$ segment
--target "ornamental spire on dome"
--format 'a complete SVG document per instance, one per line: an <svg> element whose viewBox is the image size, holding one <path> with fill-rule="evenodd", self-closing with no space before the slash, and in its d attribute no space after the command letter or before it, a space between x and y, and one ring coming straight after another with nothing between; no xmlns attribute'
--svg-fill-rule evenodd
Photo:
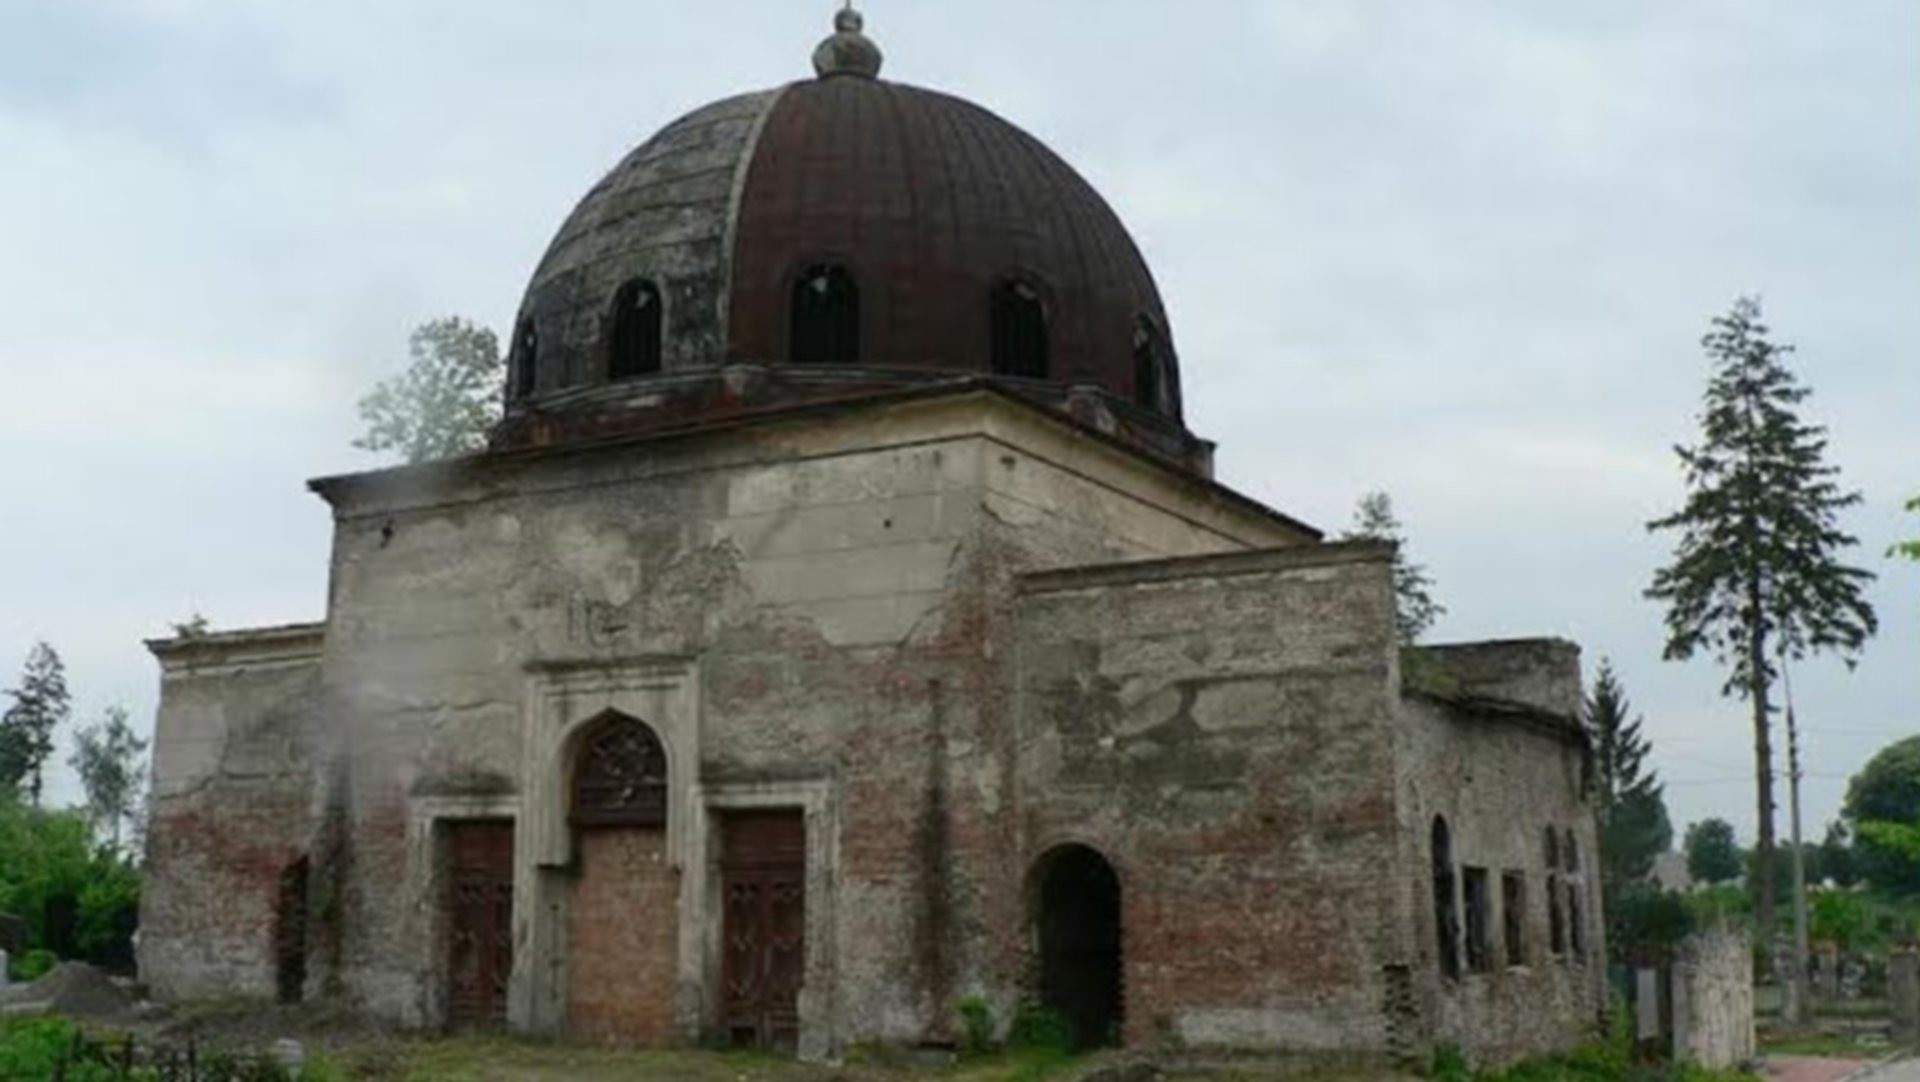
<svg viewBox="0 0 1920 1082"><path fill-rule="evenodd" d="M877 45L863 33L864 19L848 0L834 18L835 34L820 44L814 52L813 65L821 79L838 75L848 75L871 79L877 78L883 62L883 54Z"/></svg>

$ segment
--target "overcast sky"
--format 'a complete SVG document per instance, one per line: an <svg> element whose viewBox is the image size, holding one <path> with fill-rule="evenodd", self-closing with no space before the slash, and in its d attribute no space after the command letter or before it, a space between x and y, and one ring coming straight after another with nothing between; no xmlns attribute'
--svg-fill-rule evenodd
<svg viewBox="0 0 1920 1082"><path fill-rule="evenodd" d="M1846 780L1881 745L1920 729L1920 568L1886 562L1885 546L1920 529L1900 499L1920 491L1920 362L1920 2L1737 0L1135 2L1131 0L867 0L868 29L888 54L886 75L975 99L1047 140L1107 195L1140 240L1166 297L1183 360L1191 427L1219 443L1222 480L1312 522L1337 529L1365 489L1389 489L1449 609L1435 639L1560 634L1614 660L1649 727L1676 824L1721 814L1752 835L1751 735L1712 663L1662 663L1660 610L1640 594L1668 546L1642 527L1682 498L1672 443L1690 439L1704 373L1697 338L1738 293L1757 292L1815 394L1806 411L1832 429L1831 457L1867 502L1849 517L1884 625L1857 672L1826 661L1796 675L1808 746L1810 834L1836 814ZM412 326L450 312L506 328L537 257L575 200L634 143L706 100L803 76L835 5L827 0L460 0L0 0L0 684L41 638L65 654L82 719L120 702L150 726L158 674L140 641L199 611L223 628L322 616L330 519L303 480L375 464L351 448L357 395L400 365Z"/></svg>

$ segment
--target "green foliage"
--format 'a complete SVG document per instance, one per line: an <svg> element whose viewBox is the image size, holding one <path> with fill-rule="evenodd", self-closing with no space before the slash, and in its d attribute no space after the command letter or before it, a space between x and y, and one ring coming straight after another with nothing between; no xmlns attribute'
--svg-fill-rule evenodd
<svg viewBox="0 0 1920 1082"><path fill-rule="evenodd" d="M1840 554L1858 542L1838 527L1838 511L1861 502L1860 494L1839 488L1836 468L1824 462L1828 442L1824 428L1801 421L1796 412L1810 393L1784 363L1792 347L1771 342L1757 299L1741 297L1727 314L1716 318L1702 343L1712 365L1696 445L1676 449L1686 477L1687 497L1681 510L1647 524L1650 530L1679 532L1672 562L1657 571L1645 595L1667 604L1665 658L1679 661L1707 652L1728 672L1722 694L1744 696L1752 706L1760 812L1757 833L1761 866L1761 924L1771 925L1773 821L1770 691L1781 662L1831 650L1851 665L1877 628L1877 618L1863 591L1873 574L1841 563Z"/></svg>
<svg viewBox="0 0 1920 1082"><path fill-rule="evenodd" d="M978 1056L994 1048L995 1026L991 1005L981 996L968 996L959 1001L956 1008L962 1024L960 1052L965 1056Z"/></svg>
<svg viewBox="0 0 1920 1082"><path fill-rule="evenodd" d="M1436 1046L1426 1076L1436 1082L1468 1082L1472 1077L1472 1073L1464 1055L1459 1046L1449 1043L1443 1043Z"/></svg>
<svg viewBox="0 0 1920 1082"><path fill-rule="evenodd" d="M1920 561L1920 539L1896 543L1890 551L1890 555ZM1916 498L1906 503L1905 509L1911 512L1920 513L1920 498Z"/></svg>
<svg viewBox="0 0 1920 1082"><path fill-rule="evenodd" d="M87 797L87 813L95 830L116 852L120 849L123 829L133 815L139 800L142 756L148 745L147 741L136 736L128 722L128 713L123 707L114 706L107 709L101 722L77 733L76 749L69 762L79 775Z"/></svg>
<svg viewBox="0 0 1920 1082"><path fill-rule="evenodd" d="M1708 884L1726 883L1738 878L1742 872L1742 857L1731 824L1720 818L1711 818L1691 824L1686 833L1684 845L1689 873L1696 881Z"/></svg>
<svg viewBox="0 0 1920 1082"><path fill-rule="evenodd" d="M1068 1019L1055 1009L1037 1004L1026 1004L1021 1007L1012 1020L1008 1036L1008 1048L1020 1050L1054 1050L1071 1053L1075 1044L1072 1026Z"/></svg>
<svg viewBox="0 0 1920 1082"><path fill-rule="evenodd" d="M497 416L504 371L497 338L491 330L454 316L420 325L409 338L410 365L403 374L381 383L359 402L359 412L368 429L353 445L374 452L395 451L411 464L471 453L483 448L487 430Z"/></svg>
<svg viewBox="0 0 1920 1082"><path fill-rule="evenodd" d="M0 1080L63 1079L67 1082L161 1082L166 1075L153 1067L136 1065L125 1070L121 1039L92 1039L74 1024L58 1017L0 1021ZM312 1061L296 1073L262 1056L239 1056L210 1048L198 1054L198 1078L236 1082L343 1082L344 1076L322 1060Z"/></svg>
<svg viewBox="0 0 1920 1082"><path fill-rule="evenodd" d="M1862 895L1846 891L1820 891L1810 896L1809 928L1811 937L1816 940L1833 942L1849 952L1865 949L1875 944L1875 908L1872 900Z"/></svg>
<svg viewBox="0 0 1920 1082"><path fill-rule="evenodd" d="M1671 846L1673 831L1658 778L1644 763L1651 747L1642 732L1643 718L1633 717L1627 696L1609 660L1602 660L1584 707L1589 732L1593 735L1600 799L1603 884L1610 898L1647 879L1657 856Z"/></svg>
<svg viewBox="0 0 1920 1082"><path fill-rule="evenodd" d="M1862 878L1877 889L1900 895L1920 895L1920 736L1900 740L1879 751L1849 784L1844 813L1856 832L1856 868Z"/></svg>
<svg viewBox="0 0 1920 1082"><path fill-rule="evenodd" d="M53 1079L58 1073L70 1082L118 1082L125 1077L116 1068L100 1063L71 1064L78 1033L70 1023L55 1018L0 1022L0 1079Z"/></svg>
<svg viewBox="0 0 1920 1082"><path fill-rule="evenodd" d="M70 717L71 703L62 660L49 644L40 641L32 649L24 665L20 685L3 693L14 701L0 717L0 789L17 789L24 783L31 802L38 806L42 790L44 766L53 749L53 732Z"/></svg>
<svg viewBox="0 0 1920 1082"><path fill-rule="evenodd" d="M1695 926L1700 927L1723 922L1739 926L1751 926L1753 896L1742 888L1730 886L1711 886L1686 895L1684 900Z"/></svg>
<svg viewBox="0 0 1920 1082"><path fill-rule="evenodd" d="M93 846L87 819L78 812L51 812L25 806L17 801L0 799L0 911L16 914L26 922L29 947L85 959L110 968L125 969L131 964L131 934L137 922L139 882L136 869L120 854ZM63 911L72 915L72 928L63 929L49 917Z"/></svg>
<svg viewBox="0 0 1920 1082"><path fill-rule="evenodd" d="M1412 562L1401 524L1394 513L1389 494L1377 491L1364 495L1357 506L1353 525L1339 537L1342 541L1365 540L1393 543L1397 548L1393 570L1393 581L1396 603L1396 629L1402 645L1410 645L1417 641L1447 610L1431 596L1434 583L1423 566Z"/></svg>
<svg viewBox="0 0 1920 1082"><path fill-rule="evenodd" d="M1696 916L1683 895L1661 890L1648 883L1634 883L1624 887L1608 900L1606 912L1609 926L1609 946L1620 960L1656 960L1669 956L1674 948L1696 928Z"/></svg>
<svg viewBox="0 0 1920 1082"><path fill-rule="evenodd" d="M20 958L11 960L9 966L11 978L16 981L28 983L38 980L58 964L58 959L52 952L44 949L30 949L22 954Z"/></svg>

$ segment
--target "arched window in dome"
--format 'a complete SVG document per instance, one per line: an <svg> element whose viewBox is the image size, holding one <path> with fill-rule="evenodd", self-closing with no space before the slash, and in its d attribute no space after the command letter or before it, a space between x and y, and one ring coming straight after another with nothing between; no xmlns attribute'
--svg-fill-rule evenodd
<svg viewBox="0 0 1920 1082"><path fill-rule="evenodd" d="M1163 414L1172 414L1171 384L1166 337L1151 318L1142 317L1137 321L1132 343L1134 368L1134 399L1136 404Z"/></svg>
<svg viewBox="0 0 1920 1082"><path fill-rule="evenodd" d="M790 358L796 364L854 363L859 360L859 302L857 289L852 275L844 266L823 264L808 267L794 283L791 305Z"/></svg>
<svg viewBox="0 0 1920 1082"><path fill-rule="evenodd" d="M1045 380L1049 373L1049 335L1046 311L1039 289L1029 281L1011 277L995 284L991 297L991 370L997 374Z"/></svg>
<svg viewBox="0 0 1920 1082"><path fill-rule="evenodd" d="M609 377L620 379L660 372L662 355L663 309L660 291L651 280L635 278L626 282L616 291L613 303Z"/></svg>
<svg viewBox="0 0 1920 1082"><path fill-rule="evenodd" d="M523 319L517 328L512 351L512 393L514 398L521 399L530 396L536 388L538 343L537 333L531 319Z"/></svg>
<svg viewBox="0 0 1920 1082"><path fill-rule="evenodd" d="M585 827L608 826L658 827L666 824L668 765L664 747L652 728L639 720L617 712L609 712L594 723L580 751L573 776L570 814L573 825Z"/></svg>

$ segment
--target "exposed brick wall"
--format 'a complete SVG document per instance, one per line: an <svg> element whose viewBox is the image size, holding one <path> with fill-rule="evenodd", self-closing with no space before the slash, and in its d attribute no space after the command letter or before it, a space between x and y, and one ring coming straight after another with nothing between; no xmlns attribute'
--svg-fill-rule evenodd
<svg viewBox="0 0 1920 1082"><path fill-rule="evenodd" d="M1401 740L1385 550L1309 545L1306 532L1116 450L1068 438L1003 403L958 400L572 454L500 458L325 487L338 515L324 661L307 694L325 710L324 740L292 744L301 770L265 785L271 800L216 790L174 814L259 806L273 821L244 838L278 848L241 877L269 898L280 858L313 844L316 890L332 899L314 936L323 974L370 1012L406 1024L437 1025L443 954L429 824L448 813L513 816L540 838L535 794L553 781L539 741L605 706L543 691L551 673L605 673L672 658L692 688L673 735L675 781L690 803L763 787L814 786L837 829L812 840L808 865L831 884L830 904L809 907L808 943L824 952L803 999L807 1047L951 1038L956 999L983 994L1009 1018L1033 977L1032 868L1052 845L1077 840L1107 853L1124 883L1128 1039L1303 1050L1418 1049L1444 1027L1419 947L1424 854L1405 829L1420 749ZM709 873L697 838L668 831L663 843L591 836L572 858L523 853L516 908L518 1022L620 1041L695 1038L716 1000ZM205 986L225 973L190 952L229 933L260 945L263 978L269 938L242 916L157 928L152 953L171 977ZM232 842L224 818L201 830L163 810L156 823L161 875L195 883ZM158 884L161 909L203 900L196 887ZM163 713L163 735L184 750L198 737ZM1510 770L1553 769L1523 754ZM706 923L678 914L689 898Z"/></svg>
<svg viewBox="0 0 1920 1082"><path fill-rule="evenodd" d="M607 828L582 831L578 842L579 871L568 907L568 1028L573 1035L593 1041L623 1044L659 1044L674 1040L679 873L666 862L665 834L661 829Z"/></svg>
<svg viewBox="0 0 1920 1082"><path fill-rule="evenodd" d="M1591 1037L1604 1008L1606 943L1598 882L1597 834L1583 782L1584 752L1569 727L1577 702L1577 679L1555 681L1567 691L1554 702L1563 725L1557 733L1544 717L1528 721L1410 697L1401 707L1402 810L1409 854L1404 866L1407 894L1424 900L1413 908L1415 981L1428 1005L1429 1042L1456 1045L1477 1062L1496 1064L1564 1048ZM1450 828L1455 866L1486 868L1494 888L1488 922L1494 957L1489 968L1450 980L1439 974L1438 934L1433 913L1429 839L1434 816L1444 816ZM1552 951L1549 882L1574 890L1579 894L1585 951ZM1504 903L1498 883L1506 872L1517 872L1525 879L1524 962L1511 965L1503 943ZM1575 838L1579 870L1547 866L1546 829ZM1464 922L1464 900L1456 873L1456 904Z"/></svg>
<svg viewBox="0 0 1920 1082"><path fill-rule="evenodd" d="M1384 967L1400 959L1388 917L1397 836L1390 727L1391 609L1385 548L1326 548L1037 575L1021 603L1020 651L1023 848L1030 862L1060 840L1088 843L1109 856L1122 877L1127 1039L1133 1043L1173 1040L1192 1045L1368 1052L1386 1044Z"/></svg>

